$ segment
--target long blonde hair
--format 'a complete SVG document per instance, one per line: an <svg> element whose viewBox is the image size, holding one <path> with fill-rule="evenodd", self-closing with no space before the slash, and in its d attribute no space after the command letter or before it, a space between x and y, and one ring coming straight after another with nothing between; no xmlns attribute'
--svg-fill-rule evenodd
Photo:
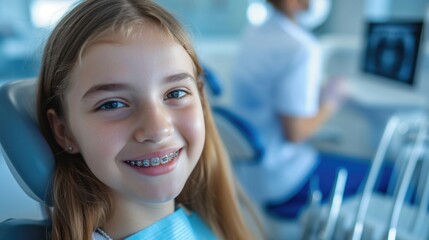
<svg viewBox="0 0 429 240"><path fill-rule="evenodd" d="M72 155L63 151L56 141L50 128L46 113L48 109L54 109L60 117L65 118L63 97L69 81L69 77L73 68L79 61L85 49L99 37L106 33L127 33L138 28L143 32L142 21L149 21L156 24L161 28L177 42L183 46L193 60L195 67L195 76L202 76L202 70L195 53L185 32L173 16L155 3L148 0L88 0L80 3L71 10L59 23L53 31L45 47L39 79L38 100L38 115L40 127L51 147L56 157L56 168L53 181L53 200L54 204L52 238L61 240L90 239L95 228L104 224L113 208L108 188L92 174L81 155L77 154ZM197 79L204 113L206 132L205 145L200 159L176 201L184 205L189 209L198 213L221 239L247 239L252 238L245 225L240 209L237 193L228 158L216 129L209 106L205 97L202 79Z"/></svg>

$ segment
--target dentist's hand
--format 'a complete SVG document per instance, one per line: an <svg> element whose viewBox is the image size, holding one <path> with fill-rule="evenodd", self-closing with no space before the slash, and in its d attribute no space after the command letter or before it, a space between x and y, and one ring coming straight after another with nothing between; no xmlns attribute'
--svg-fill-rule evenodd
<svg viewBox="0 0 429 240"><path fill-rule="evenodd" d="M323 85L320 95L321 104L326 104L331 108L336 109L340 108L347 99L348 95L348 88L346 79L342 77L334 77L330 79Z"/></svg>

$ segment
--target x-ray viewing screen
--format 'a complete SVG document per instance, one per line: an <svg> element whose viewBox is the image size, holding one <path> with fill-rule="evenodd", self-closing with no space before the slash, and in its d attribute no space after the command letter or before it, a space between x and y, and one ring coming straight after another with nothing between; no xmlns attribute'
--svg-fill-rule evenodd
<svg viewBox="0 0 429 240"><path fill-rule="evenodd" d="M363 70L365 72L385 77L392 80L410 85L414 85L414 78L422 28L422 22L372 22L367 24L366 42L366 46L364 54Z"/></svg>

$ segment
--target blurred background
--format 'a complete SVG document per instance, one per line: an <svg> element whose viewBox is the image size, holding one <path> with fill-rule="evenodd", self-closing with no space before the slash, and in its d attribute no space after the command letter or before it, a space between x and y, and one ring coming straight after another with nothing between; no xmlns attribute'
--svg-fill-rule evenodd
<svg viewBox="0 0 429 240"><path fill-rule="evenodd" d="M308 19L306 26L320 40L324 52L323 75L328 76L342 76L350 82L352 89L351 101L328 122L312 140L315 146L322 150L354 156L372 158L387 120L391 116L398 113L419 112L424 113L428 110L429 93L429 74L427 24L429 0L328 0L321 4L315 4L313 17ZM227 106L231 95L228 89L232 67L242 33L248 25L262 24L271 10L263 0L156 0L168 9L183 23L190 33L193 42L202 63L214 73L223 93L211 97L211 101L215 104ZM15 79L36 77L39 71L44 42L58 20L77 0L0 0L0 85ZM415 36L422 36L416 46L415 62L404 62L411 67L412 82L406 84L402 83L394 76L362 67L368 54L368 32L372 23L387 20L397 23L413 21L424 22L421 31ZM0 158L0 222L11 217L20 217L39 218L40 214L39 206L25 195L14 180L1 156Z"/></svg>
<svg viewBox="0 0 429 240"><path fill-rule="evenodd" d="M263 22L267 14L266 4L264 0L160 0L156 1L166 7L176 15L191 33L203 60L217 56L209 55L216 51L219 55L228 54L219 59L207 59L207 61L215 60L220 62L210 63L217 66L222 64L223 69L215 69L226 78L226 74L228 70L226 66L235 48L235 44L248 24L259 24ZM0 0L0 81L6 81L10 79L33 76L37 75L40 62L40 56L44 42L52 27L56 22L76 0L16 0L12 1ZM410 19L423 19L427 9L427 0L378 0L374 1L368 0L355 1L351 0L331 0L322 2L328 2L329 13L316 18L316 23L313 23L312 30L319 38L343 38L342 44L348 44L344 41L361 41L365 30L365 24L368 19L383 19L387 18ZM321 8L326 8L323 3Z"/></svg>

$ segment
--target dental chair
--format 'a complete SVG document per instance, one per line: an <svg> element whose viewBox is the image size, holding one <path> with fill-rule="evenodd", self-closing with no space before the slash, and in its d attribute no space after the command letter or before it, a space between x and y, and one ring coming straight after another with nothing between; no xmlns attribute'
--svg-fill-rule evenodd
<svg viewBox="0 0 429 240"><path fill-rule="evenodd" d="M0 239L12 239L16 240L39 239L47 239L51 230L51 223L49 206L51 206L51 197L50 193L51 181L54 169L54 158L48 144L39 130L36 118L36 106L35 102L36 80L19 80L7 83L1 86L0 91L0 142L3 155L7 165L20 186L28 196L40 203L40 206L43 210L44 215L42 220L25 219L8 219L0 223Z"/></svg>
<svg viewBox="0 0 429 240"><path fill-rule="evenodd" d="M212 106L212 111L214 119L220 135L228 153L230 158L233 162L233 164L251 164L259 162L261 160L264 153L264 146L256 129L247 121L228 109L228 107L217 102L217 98L222 97L223 89L221 81L216 74L209 66L205 65L203 66L204 72L204 78L207 88L210 102Z"/></svg>
<svg viewBox="0 0 429 240"><path fill-rule="evenodd" d="M234 164L252 164L257 163L261 160L264 153L264 147L258 133L256 131L250 124L231 111L224 107L218 106L214 106L212 110L215 122L223 142L230 157Z"/></svg>

